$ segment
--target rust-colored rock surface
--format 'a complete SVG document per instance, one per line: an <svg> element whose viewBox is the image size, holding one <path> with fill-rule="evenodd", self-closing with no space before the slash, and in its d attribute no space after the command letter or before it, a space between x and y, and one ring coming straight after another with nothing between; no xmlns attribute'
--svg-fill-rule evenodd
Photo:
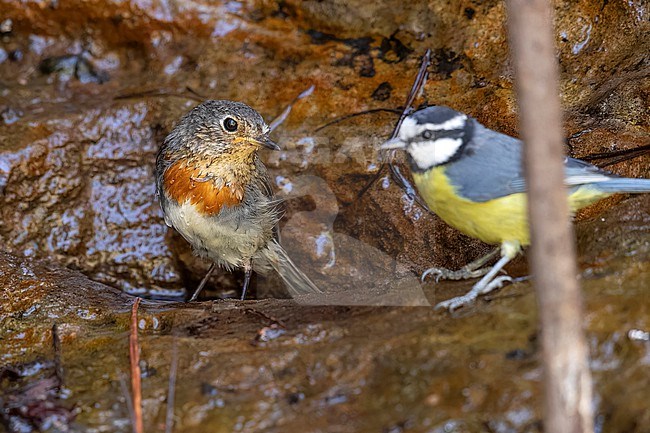
<svg viewBox="0 0 650 433"><path fill-rule="evenodd" d="M433 50L429 78L415 105L443 104L471 114L489 127L516 136L517 118L503 1L426 2L262 1L70 1L0 2L0 290L0 352L4 364L1 401L25 402L23 390L37 379L51 379L51 328L56 321L61 339L64 393L50 402L59 423L72 431L132 431L120 382L128 370L127 319L131 298L121 292L179 299L201 279L209 264L195 258L182 238L165 227L154 193L153 166L158 145L180 116L204 98L225 98L246 101L271 121L311 85L314 93L293 103L292 111L272 136L284 150L263 155L279 193L287 199L281 239L296 262L323 288L338 293L302 299L192 304L142 303L141 321L146 426L156 431L163 423L172 347L179 353L175 432L194 431L499 431L539 432L539 376L533 294L528 284L517 284L453 318L421 307L466 291L471 282L419 285L417 275L430 266L460 267L491 248L459 233L411 201L385 172L362 196L358 195L381 167L377 148L390 134L410 88L426 48ZM634 339L650 329L647 295L650 257L649 197L615 197L582 212L577 229L594 370L597 378L599 429L610 432L642 432L650 422L647 406L647 341ZM599 2L555 1L557 42L568 152L577 157L647 147L650 130L650 13L644 1ZM237 296L242 275L219 272L211 279L207 297ZM620 175L650 178L649 153L608 167ZM282 283L272 276L252 281L258 297L283 295ZM4 407L2 418L8 431L27 431L29 421ZM524 259L508 268L514 276L526 274ZM250 342L269 331L272 340Z"/></svg>

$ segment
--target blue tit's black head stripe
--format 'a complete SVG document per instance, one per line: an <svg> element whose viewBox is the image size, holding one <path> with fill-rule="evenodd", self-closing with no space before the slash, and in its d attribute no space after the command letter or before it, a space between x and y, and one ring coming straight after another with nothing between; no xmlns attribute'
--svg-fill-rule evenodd
<svg viewBox="0 0 650 433"><path fill-rule="evenodd" d="M474 132L476 120L472 118L468 117L462 129L458 129L446 131L440 131L440 137L458 138L462 139L462 142L455 154L451 156L445 164L451 163L456 161L464 155L470 150L468 145L472 140Z"/></svg>
<svg viewBox="0 0 650 433"><path fill-rule="evenodd" d="M413 114L412 117L420 125L429 123L434 124L442 124L452 119L461 115L461 113L445 106L432 106L419 111Z"/></svg>

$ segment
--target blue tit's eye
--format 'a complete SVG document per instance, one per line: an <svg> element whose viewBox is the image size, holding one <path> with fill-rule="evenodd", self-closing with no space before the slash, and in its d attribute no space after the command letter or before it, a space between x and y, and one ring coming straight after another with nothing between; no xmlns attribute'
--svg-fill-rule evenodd
<svg viewBox="0 0 650 433"><path fill-rule="evenodd" d="M422 132L422 138L428 140L432 138L433 136L433 132L430 130L426 130Z"/></svg>
<svg viewBox="0 0 650 433"><path fill-rule="evenodd" d="M237 121L230 117L227 117L223 122L223 126L226 131L230 132L234 132L238 129L238 125Z"/></svg>

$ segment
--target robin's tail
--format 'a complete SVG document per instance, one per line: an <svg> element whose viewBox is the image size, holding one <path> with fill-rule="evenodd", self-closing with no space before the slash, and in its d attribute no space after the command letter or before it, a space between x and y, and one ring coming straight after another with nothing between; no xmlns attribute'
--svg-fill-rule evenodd
<svg viewBox="0 0 650 433"><path fill-rule="evenodd" d="M322 290L317 287L293 262L284 249L276 240L272 240L268 245L269 253L267 257L270 264L273 268L280 276L287 286L288 290L291 295L296 295L312 293L322 293Z"/></svg>

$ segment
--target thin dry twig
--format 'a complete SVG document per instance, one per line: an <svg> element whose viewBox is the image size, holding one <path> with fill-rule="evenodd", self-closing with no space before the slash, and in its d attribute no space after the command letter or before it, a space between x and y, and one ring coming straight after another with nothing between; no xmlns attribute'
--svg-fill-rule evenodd
<svg viewBox="0 0 650 433"><path fill-rule="evenodd" d="M166 412L165 433L171 433L173 430L173 424L175 392L175 385L177 376L178 362L178 352L176 336L173 336L172 343L172 355L170 367L167 402Z"/></svg>
<svg viewBox="0 0 650 433"><path fill-rule="evenodd" d="M132 393L134 421L134 433L143 433L142 402L141 379L141 373L139 355L138 332L138 318L137 313L141 298L136 298L131 310L131 321L129 343Z"/></svg>
<svg viewBox="0 0 650 433"><path fill-rule="evenodd" d="M175 97L189 99L201 102L205 101L207 99L196 92L192 89L186 86L187 93L182 93L169 91L162 89L156 89L134 92L118 95L114 97L115 100L130 99L134 98L147 97Z"/></svg>
<svg viewBox="0 0 650 433"><path fill-rule="evenodd" d="M298 101L307 97L311 95L315 89L315 85L311 85L311 86L294 98L285 108L282 113L278 116L270 123L269 127L270 131L274 130L284 122L290 113L292 109L294 104Z"/></svg>
<svg viewBox="0 0 650 433"><path fill-rule="evenodd" d="M425 202L421 199L412 185L393 162L395 157L395 150L390 150L387 154L386 162L383 162L375 175L357 195L358 198L362 197L367 191L383 174L384 169L388 167L392 177L399 187L404 190L409 198L416 201L422 208L430 211ZM421 64L411 89L408 95L404 110L403 110L390 138L395 138L404 120L412 111L412 104L423 88L426 82L428 75L428 68L431 62L431 50L428 48L422 58Z"/></svg>
<svg viewBox="0 0 650 433"><path fill-rule="evenodd" d="M119 379L120 389L125 399L126 404L132 424L135 425L135 415L133 411L133 401L127 385L127 376L124 372L117 369L117 375Z"/></svg>
<svg viewBox="0 0 650 433"><path fill-rule="evenodd" d="M586 161L599 161L609 159L609 161L597 163L598 166L602 168L637 158L650 153L650 144L630 149L592 154L579 158Z"/></svg>
<svg viewBox="0 0 650 433"><path fill-rule="evenodd" d="M63 370L61 360L61 344L60 339L58 333L58 327L56 323L54 323L51 330L52 334L52 338L54 353L54 359L55 375L58 381L58 388L60 389L63 385Z"/></svg>
<svg viewBox="0 0 650 433"><path fill-rule="evenodd" d="M314 132L318 132L324 129L349 119L364 115L377 113L380 112L387 112L397 114L403 114L403 109L379 108L375 109L371 109L349 114L339 117L320 126L315 129Z"/></svg>
<svg viewBox="0 0 650 433"><path fill-rule="evenodd" d="M283 328L287 328L283 321L267 314L261 311L251 308L246 308L242 311L245 313L249 313L257 316L267 320L272 324L276 324Z"/></svg>

